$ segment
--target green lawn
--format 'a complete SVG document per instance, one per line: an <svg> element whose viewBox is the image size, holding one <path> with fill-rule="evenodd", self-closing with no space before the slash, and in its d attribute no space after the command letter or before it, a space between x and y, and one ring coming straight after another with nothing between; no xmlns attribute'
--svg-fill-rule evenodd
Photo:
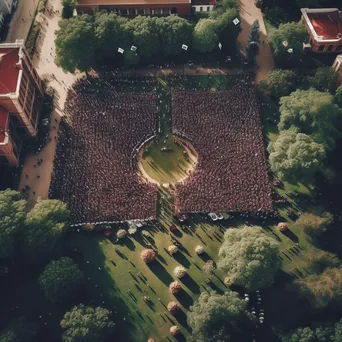
<svg viewBox="0 0 342 342"><path fill-rule="evenodd" d="M140 230L132 237L127 237L118 244L114 244L99 233L84 233L74 234L69 241L69 246L79 248L81 252L80 263L88 279L88 294L94 304L102 305L118 313L113 316L118 326L117 334L120 334L120 341L144 342L151 336L157 341L165 341L167 335L170 341L175 340L168 331L172 325L178 325L185 337L189 332L186 323L186 313L189 307L201 292L213 289L224 290L225 286L222 281L225 276L219 271L215 271L215 275L210 277L213 282L210 287L205 281L206 277L201 269L206 259L217 260L217 252L220 245L225 227L205 222L199 223L193 223L190 229L175 222L164 199L158 220L158 224L145 228L151 235L150 239L145 237ZM177 278L173 274L173 270L177 265L182 265L188 269L188 276L180 280L183 285L184 290L177 298L171 294L168 289L169 284ZM140 258L141 251L148 247L147 242L151 244L158 253L158 260L149 267ZM166 306L171 300L176 300L182 305L182 310L176 317L172 317L167 311ZM166 250L168 246L172 245L171 236L172 235L184 246L172 257ZM206 254L203 258L198 256L194 250L199 243L205 247ZM174 234L170 233L168 228L172 224L176 224L179 230ZM143 296L149 296L151 300L150 305L144 301Z"/></svg>

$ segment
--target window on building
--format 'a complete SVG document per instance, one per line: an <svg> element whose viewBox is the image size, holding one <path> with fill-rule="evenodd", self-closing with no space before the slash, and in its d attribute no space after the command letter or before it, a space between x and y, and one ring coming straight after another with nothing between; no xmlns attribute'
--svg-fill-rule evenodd
<svg viewBox="0 0 342 342"><path fill-rule="evenodd" d="M207 9L208 13L210 10L210 6L208 6Z"/></svg>
<svg viewBox="0 0 342 342"><path fill-rule="evenodd" d="M169 13L169 9L167 8L163 8L163 13L164 15L168 15Z"/></svg>
<svg viewBox="0 0 342 342"><path fill-rule="evenodd" d="M331 51L333 50L334 46L335 45L329 45L326 51L330 52Z"/></svg>
<svg viewBox="0 0 342 342"><path fill-rule="evenodd" d="M201 13L203 11L203 7L201 5L200 10Z"/></svg>
<svg viewBox="0 0 342 342"><path fill-rule="evenodd" d="M341 51L342 49L342 45L338 45L338 47L337 45L335 51Z"/></svg>
<svg viewBox="0 0 342 342"><path fill-rule="evenodd" d="M176 14L177 12L177 8L173 7L171 10L171 14Z"/></svg>
<svg viewBox="0 0 342 342"><path fill-rule="evenodd" d="M160 15L161 13L161 9L159 8L155 8L154 11L155 16L156 15Z"/></svg>
<svg viewBox="0 0 342 342"><path fill-rule="evenodd" d="M323 51L325 46L324 45L320 45L318 49L318 51Z"/></svg>
<svg viewBox="0 0 342 342"><path fill-rule="evenodd" d="M129 13L130 15L134 15L137 13L135 11L137 10L133 9L129 9Z"/></svg>
<svg viewBox="0 0 342 342"><path fill-rule="evenodd" d="M139 15L143 15L144 14L144 10L142 9L137 9L137 14Z"/></svg>
<svg viewBox="0 0 342 342"><path fill-rule="evenodd" d="M145 10L145 14L150 15L151 13L151 9L150 8L146 8Z"/></svg>

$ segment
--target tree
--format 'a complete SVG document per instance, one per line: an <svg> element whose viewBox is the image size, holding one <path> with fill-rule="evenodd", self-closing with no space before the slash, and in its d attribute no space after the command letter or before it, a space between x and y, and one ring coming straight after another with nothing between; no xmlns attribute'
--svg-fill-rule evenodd
<svg viewBox="0 0 342 342"><path fill-rule="evenodd" d="M237 229L228 229L224 235L224 241L219 251L219 258L218 267L225 271L233 284L242 286L250 291L254 291L264 287L269 287L273 283L275 274L279 268L280 264L278 256L278 244L274 239L269 237L264 234L262 228L255 226L251 227L247 226L243 226Z"/></svg>
<svg viewBox="0 0 342 342"><path fill-rule="evenodd" d="M62 18L64 19L68 19L72 17L74 12L75 6L74 0L63 0L62 4L63 4L62 14Z"/></svg>
<svg viewBox="0 0 342 342"><path fill-rule="evenodd" d="M277 98L284 97L282 96L287 96L294 90L296 81L296 73L291 70L275 69L277 70L270 71L267 76L267 79L262 81L261 84L262 88L268 92L270 96Z"/></svg>
<svg viewBox="0 0 342 342"><path fill-rule="evenodd" d="M210 52L215 49L218 45L218 36L216 32L216 21L212 19L207 19L201 18L197 23L194 29L193 36L193 48L199 52Z"/></svg>
<svg viewBox="0 0 342 342"><path fill-rule="evenodd" d="M74 263L72 259L68 257L64 257L58 260L54 260L47 264L40 276L39 279L40 288L44 293L47 298L52 302L57 302L57 301L70 298L77 293L77 291L84 282L84 273L79 269L78 265Z"/></svg>
<svg viewBox="0 0 342 342"><path fill-rule="evenodd" d="M202 292L198 299L190 309L187 315L187 321L192 330L192 335L186 340L189 342L233 342L238 341L243 342L251 340L251 334L249 329L253 327L253 316L247 310L247 305L239 296L236 292L231 291L227 291L223 296L214 292L208 293Z"/></svg>
<svg viewBox="0 0 342 342"><path fill-rule="evenodd" d="M303 48L303 43L307 41L308 34L304 25L300 23L291 22L284 24L280 24L279 28L273 31L272 32L269 37L270 44L275 58L278 65L287 67L294 66L298 65L304 53ZM292 54L291 51L289 53L289 49L292 49Z"/></svg>
<svg viewBox="0 0 342 342"><path fill-rule="evenodd" d="M271 142L268 148L269 154L269 161L273 172L281 179L292 183L303 182L311 182L314 175L322 165L322 162L326 156L324 146L313 141L313 139L308 135L287 130L288 131L281 131L275 143Z"/></svg>
<svg viewBox="0 0 342 342"><path fill-rule="evenodd" d="M114 13L103 10L95 13L94 29L96 48L96 58L102 60L103 58L108 59L112 59L118 51L118 48L124 48L125 51L129 51L132 44L132 37L131 33L124 29L124 25L128 22L128 18L119 17Z"/></svg>
<svg viewBox="0 0 342 342"><path fill-rule="evenodd" d="M55 46L56 44L56 64L61 67L66 71L74 73L76 69L83 71L87 71L94 65L95 37L92 16L86 14L82 14L67 20L62 20L59 24L60 29L56 33Z"/></svg>
<svg viewBox="0 0 342 342"><path fill-rule="evenodd" d="M59 242L66 232L66 223L69 217L70 212L67 208L66 204L58 200L39 200L34 207L27 215L25 222L25 230L23 234L23 251L29 259L40 259L45 257L43 256L49 256L53 253Z"/></svg>
<svg viewBox="0 0 342 342"><path fill-rule="evenodd" d="M312 86L316 89L320 91L325 92L327 91L331 93L335 92L335 91L337 87L337 81L339 77L339 75L337 71L335 71L332 67L326 66L322 66L324 67L319 67L316 71L313 77L309 77L309 81Z"/></svg>
<svg viewBox="0 0 342 342"><path fill-rule="evenodd" d="M319 238L323 233L327 231L329 226L333 221L333 216L330 212L325 212L320 216L310 213L303 213L297 220L295 224L306 232L306 233L315 238Z"/></svg>
<svg viewBox="0 0 342 342"><path fill-rule="evenodd" d="M0 258L8 258L12 256L14 252L16 240L21 230L26 215L25 210L26 205L26 201L22 199L19 192L8 189L4 191L0 191Z"/></svg>
<svg viewBox="0 0 342 342"><path fill-rule="evenodd" d="M29 321L24 317L19 317L19 318L12 320L4 330L0 334L0 342L30 342L37 341L37 337L38 327L34 322Z"/></svg>
<svg viewBox="0 0 342 342"><path fill-rule="evenodd" d="M340 85L337 89L335 94L334 97L334 103L338 105L338 106L342 108L342 85Z"/></svg>
<svg viewBox="0 0 342 342"><path fill-rule="evenodd" d="M239 22L236 26L232 21L236 18L240 19L239 12L237 8L228 8L224 12L220 14L217 10L210 12L210 18L215 20L215 30L218 36L219 40L222 44L224 49L232 50L236 51L236 41L238 36L241 31L241 26Z"/></svg>
<svg viewBox="0 0 342 342"><path fill-rule="evenodd" d="M182 51L182 43L189 46L191 42L193 27L188 21L183 18L176 16L168 16L164 17L156 18L156 24L159 36L159 41L161 44L161 50L164 56L168 56L172 55L175 56L180 55Z"/></svg>
<svg viewBox="0 0 342 342"><path fill-rule="evenodd" d="M333 267L331 268L326 268L322 273L318 274L311 275L294 281L294 289L300 297L306 298L314 308L323 308L329 305L338 305L340 308L342 304L342 268Z"/></svg>
<svg viewBox="0 0 342 342"><path fill-rule="evenodd" d="M250 30L246 49L246 55L247 59L250 64L255 64L257 55L258 55L259 51L260 36L259 31L260 26L259 25L259 21L255 20Z"/></svg>
<svg viewBox="0 0 342 342"><path fill-rule="evenodd" d="M337 342L342 341L342 319L338 322L334 323L327 323L318 325L314 325L316 328L308 327L304 328L300 327L283 336L282 338L282 342Z"/></svg>
<svg viewBox="0 0 342 342"><path fill-rule="evenodd" d="M308 90L297 90L288 96L282 97L280 100L280 122L278 126L279 130L287 130L291 128L298 129L300 133L311 135L316 142L321 143L327 148L334 148L335 139L340 135L336 128L335 129L337 119L342 113L341 109L333 102L333 96L329 94L311 88Z"/></svg>
<svg viewBox="0 0 342 342"><path fill-rule="evenodd" d="M140 60L140 56L135 52L130 50L125 50L124 55L124 64L127 66L135 65L139 64Z"/></svg>
<svg viewBox="0 0 342 342"><path fill-rule="evenodd" d="M76 342L80 341L85 342L95 342L104 340L113 332L115 325L112 321L108 310L101 307L93 308L80 304L77 306L73 307L70 311L66 312L61 322L61 326L65 331L62 336L62 340L65 342Z"/></svg>
<svg viewBox="0 0 342 342"><path fill-rule="evenodd" d="M215 264L213 260L209 260L203 265L202 269L205 274L211 276L209 275L213 275L216 268Z"/></svg>
<svg viewBox="0 0 342 342"><path fill-rule="evenodd" d="M301 269L305 269L307 273L315 274L319 274L323 272L327 268L338 267L342 266L340 260L335 254L312 247L310 249L306 250L302 253L301 258L296 263L296 268Z"/></svg>
<svg viewBox="0 0 342 342"><path fill-rule="evenodd" d="M137 47L139 52L140 57L144 58L148 58L157 54L161 51L161 43L159 40L159 35L156 24L157 17L148 17L138 16L133 19L126 22L123 26L125 31L132 35L133 39L133 45Z"/></svg>

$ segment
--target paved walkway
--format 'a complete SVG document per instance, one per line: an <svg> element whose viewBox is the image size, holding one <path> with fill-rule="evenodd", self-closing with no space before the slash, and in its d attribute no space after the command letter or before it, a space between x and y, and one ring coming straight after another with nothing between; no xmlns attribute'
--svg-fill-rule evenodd
<svg viewBox="0 0 342 342"><path fill-rule="evenodd" d="M18 6L12 19L10 25L9 31L5 42L15 42L16 39L26 39L38 4L38 0L19 0Z"/></svg>
<svg viewBox="0 0 342 342"><path fill-rule="evenodd" d="M242 30L238 38L239 44L240 42L241 50L245 52L245 48L247 44L250 28L255 20L258 19L260 27L260 49L259 54L257 58L257 63L259 67L256 76L256 80L258 83L262 80L266 78L268 72L274 69L274 63L273 58L269 44L268 44L266 27L265 26L262 13L260 9L256 7L253 0L239 0L240 13L241 19L241 24Z"/></svg>

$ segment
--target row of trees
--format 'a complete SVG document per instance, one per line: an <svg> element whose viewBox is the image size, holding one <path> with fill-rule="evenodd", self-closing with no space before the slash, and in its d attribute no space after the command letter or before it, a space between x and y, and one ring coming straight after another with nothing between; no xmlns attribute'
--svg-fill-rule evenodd
<svg viewBox="0 0 342 342"><path fill-rule="evenodd" d="M22 199L20 192L10 190L0 191L0 258L11 258L22 253L29 262L34 262L40 259L46 260L56 250L59 242L65 234L67 226L66 223L70 213L65 204L57 200L39 200L30 212L26 213L26 201Z"/></svg>
<svg viewBox="0 0 342 342"><path fill-rule="evenodd" d="M288 96L281 97L280 102L280 120L278 127L280 134L276 141L268 146L270 164L273 171L280 179L295 183L300 182L311 182L316 171L320 169L328 151L332 150L335 145L335 140L341 135L337 127L342 113L342 109L336 104L336 100L334 96L326 92L321 92L313 88L306 90L299 89L293 92Z"/></svg>
<svg viewBox="0 0 342 342"><path fill-rule="evenodd" d="M59 29L56 33L56 63L66 71L73 72L77 69L81 71L87 71L92 67L98 64L118 62L122 62L122 56L118 51L118 47L124 50L123 57L125 65L137 64L140 60L147 61L157 57L161 58L171 56L175 57L187 53L181 48L184 43L189 49L201 52L210 52L218 48L219 41L225 46L235 47L236 39L241 29L239 24L235 25L232 20L240 17L234 1L224 1L218 9L212 12L209 18L200 19L195 26L186 20L177 16L157 17L139 16L133 19L124 18L116 15L115 13L106 11L96 12L92 15L85 14L63 20L59 24ZM131 50L132 45L138 47L136 52Z"/></svg>

